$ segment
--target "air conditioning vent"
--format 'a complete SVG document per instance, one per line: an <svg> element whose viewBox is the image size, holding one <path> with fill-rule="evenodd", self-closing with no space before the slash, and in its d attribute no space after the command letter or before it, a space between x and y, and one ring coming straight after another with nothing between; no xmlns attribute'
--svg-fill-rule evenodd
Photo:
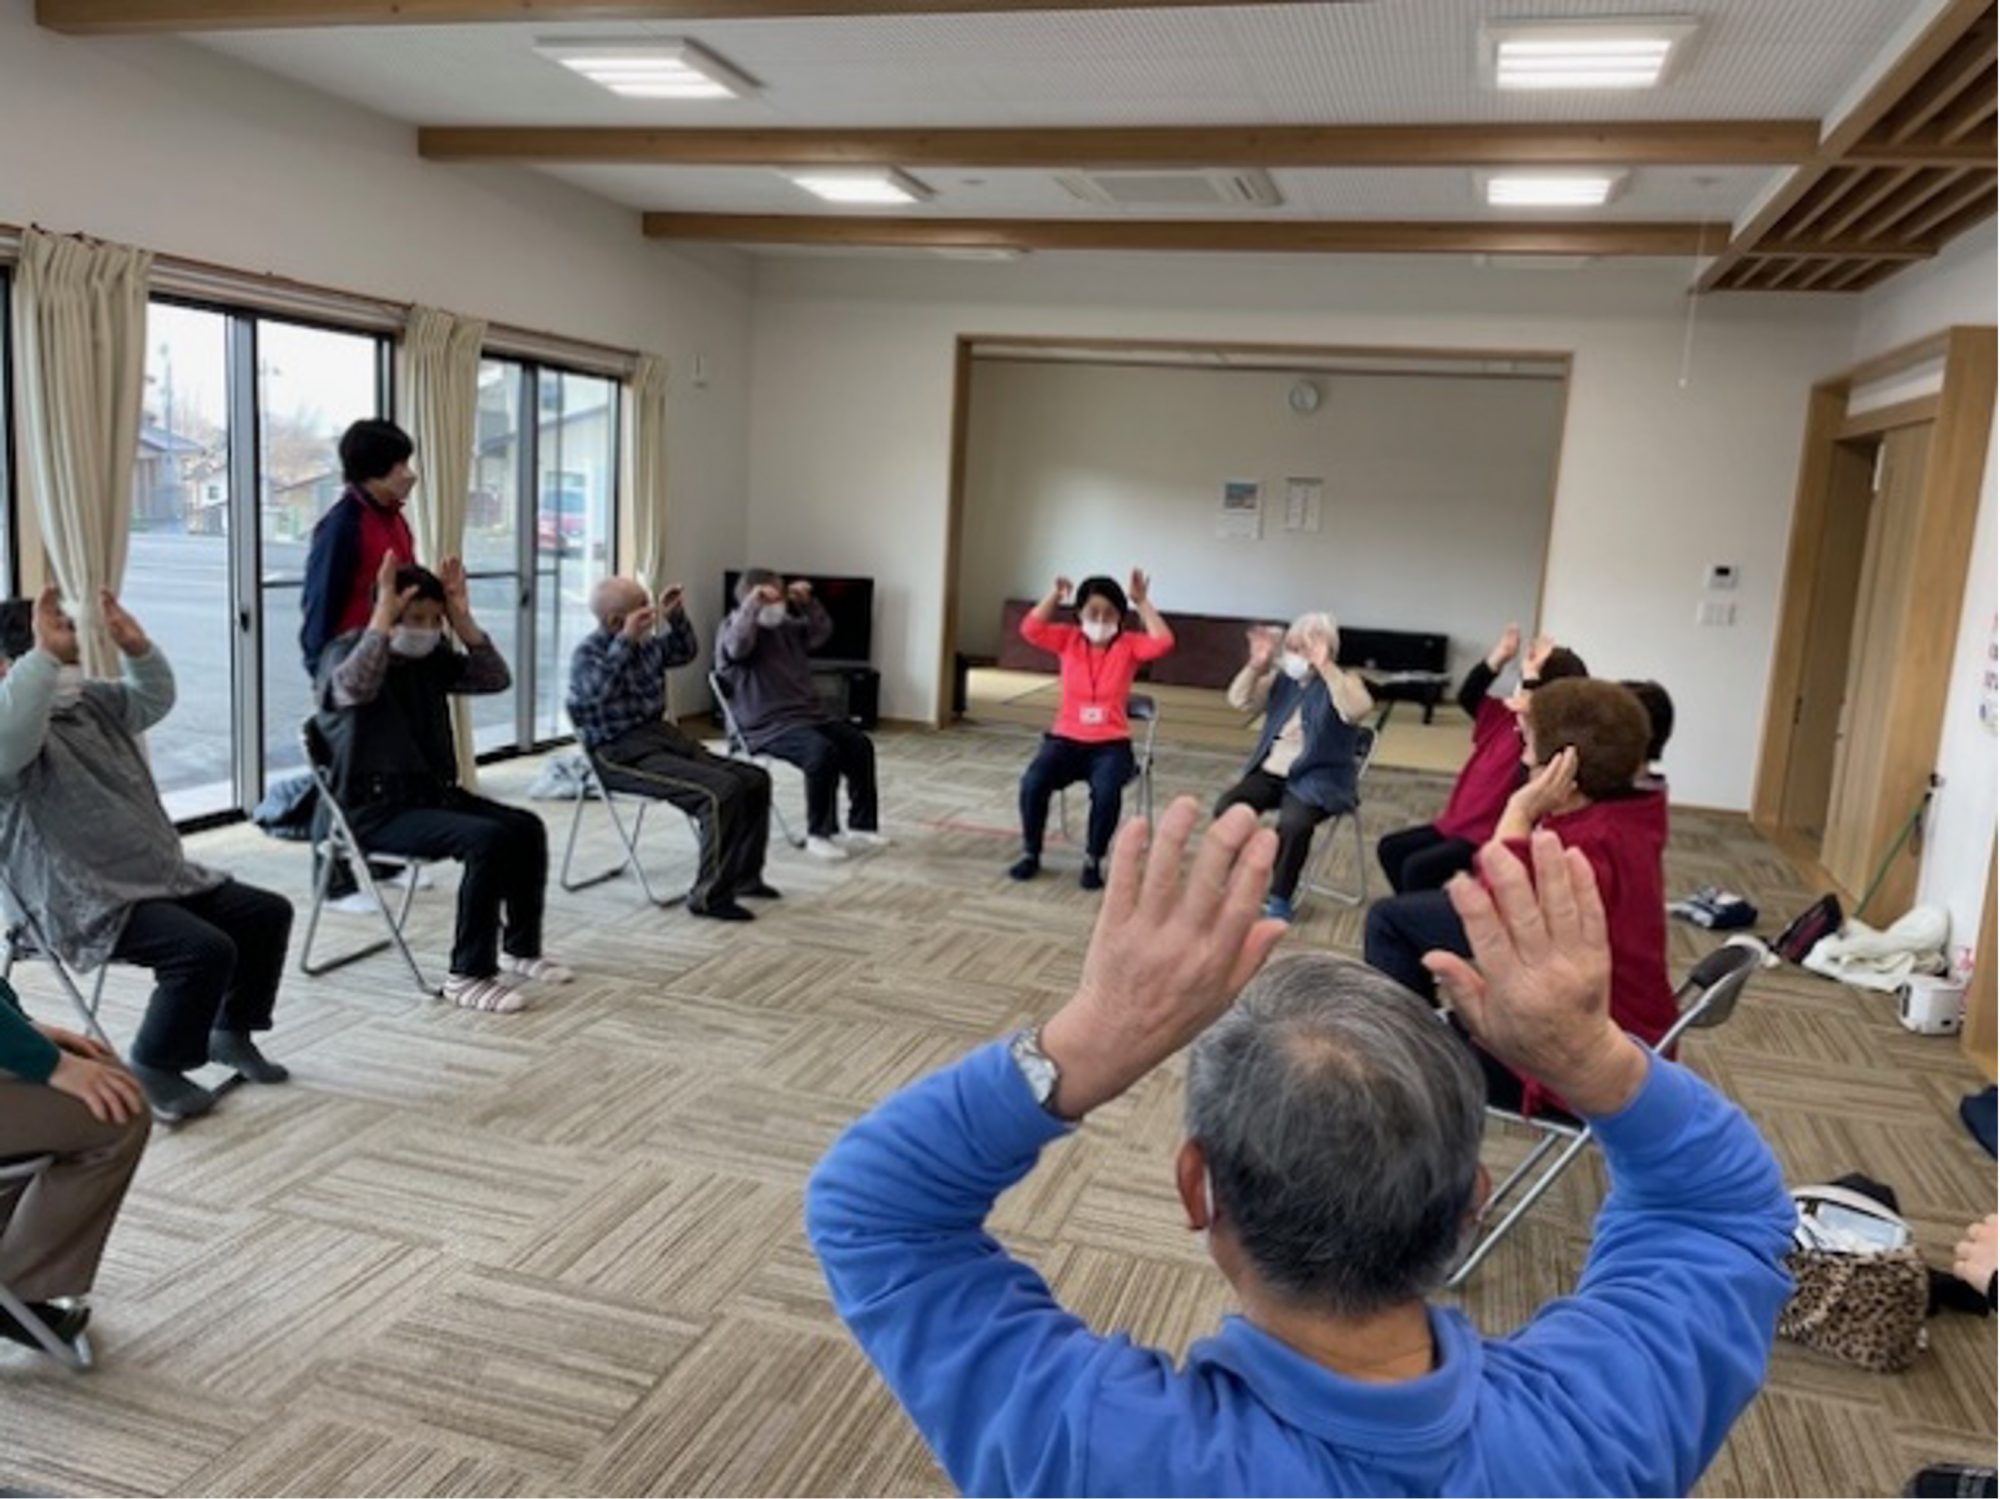
<svg viewBox="0 0 2000 1499"><path fill-rule="evenodd" d="M1256 169L1209 169L1205 170L1129 170L1089 171L1059 174L1056 181L1079 201L1098 207L1150 209L1171 208L1190 209L1228 207L1275 207L1284 201L1269 173Z"/></svg>

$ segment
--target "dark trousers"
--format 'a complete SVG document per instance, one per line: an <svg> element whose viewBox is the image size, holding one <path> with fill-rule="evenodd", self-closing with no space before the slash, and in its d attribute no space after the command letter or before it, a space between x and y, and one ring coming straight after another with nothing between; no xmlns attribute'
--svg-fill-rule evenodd
<svg viewBox="0 0 2000 1499"><path fill-rule="evenodd" d="M540 957L548 845L545 826L538 815L456 790L438 805L417 807L369 806L350 817L356 834L367 851L458 861L463 864L450 969L453 976L483 978L497 974L504 911L504 949L510 957Z"/></svg>
<svg viewBox="0 0 2000 1499"><path fill-rule="evenodd" d="M1472 869L1477 847L1468 841L1444 835L1428 824L1387 834L1378 842L1378 859L1391 886L1397 893L1440 889L1454 874Z"/></svg>
<svg viewBox="0 0 2000 1499"><path fill-rule="evenodd" d="M1315 829L1333 813L1307 802L1291 792L1286 778L1261 769L1253 770L1218 799L1213 812L1218 818L1233 805L1246 805L1260 813L1277 811L1279 846L1269 894L1291 902L1310 855Z"/></svg>
<svg viewBox="0 0 2000 1499"><path fill-rule="evenodd" d="M699 869L688 898L691 909L705 910L713 903L731 900L739 889L761 882L769 834L771 787L769 775L758 766L714 755L673 725L664 722L637 727L590 754L602 781L611 790L665 800L696 820L701 848Z"/></svg>
<svg viewBox="0 0 2000 1499"><path fill-rule="evenodd" d="M1444 891L1421 891L1384 898L1371 906L1365 922L1364 957L1368 964L1426 1000L1436 1001L1436 983L1421 961L1424 954L1438 949L1470 958L1471 952L1461 921Z"/></svg>
<svg viewBox="0 0 2000 1499"><path fill-rule="evenodd" d="M186 1073L207 1063L210 1030L250 1033L270 1030L293 917L292 903L280 895L230 880L212 890L183 898L140 901L132 907L111 959L153 971L156 987L130 1052L140 1065Z"/></svg>
<svg viewBox="0 0 2000 1499"><path fill-rule="evenodd" d="M1037 858L1042 851L1050 800L1058 790L1079 782L1089 782L1090 804L1086 849L1088 859L1102 860L1116 831L1121 817L1123 789L1136 774L1136 762L1128 739L1087 744L1048 733L1020 780L1019 799L1024 852Z"/></svg>
<svg viewBox="0 0 2000 1499"><path fill-rule="evenodd" d="M829 721L783 731L759 746L761 751L799 767L805 776L809 835L828 839L838 834L837 795L841 778L846 777L849 795L849 828L860 833L879 830L874 746L866 734L841 720Z"/></svg>

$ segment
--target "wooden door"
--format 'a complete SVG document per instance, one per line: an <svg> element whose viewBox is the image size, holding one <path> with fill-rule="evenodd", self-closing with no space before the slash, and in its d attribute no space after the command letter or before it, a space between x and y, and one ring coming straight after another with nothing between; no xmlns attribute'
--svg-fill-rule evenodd
<svg viewBox="0 0 2000 1499"><path fill-rule="evenodd" d="M1909 794L1889 765L1898 672L1907 669L1902 636L1914 593L1920 586L1917 542L1923 509L1924 481L1934 423L1927 422L1891 430L1882 439L1875 499L1870 511L1851 635L1847 679L1820 861L1837 884L1857 898L1866 890L1910 808L1901 804ZM1882 921L1904 911L1914 890L1914 861L1902 860L1896 865L1869 912Z"/></svg>
<svg viewBox="0 0 2000 1499"><path fill-rule="evenodd" d="M1795 713L1792 745L1780 805L1780 826L1803 836L1816 851L1824 838L1842 721L1842 709L1847 697L1862 576L1873 510L1877 441L1838 443L1832 449L1816 573L1813 577L1809 624Z"/></svg>

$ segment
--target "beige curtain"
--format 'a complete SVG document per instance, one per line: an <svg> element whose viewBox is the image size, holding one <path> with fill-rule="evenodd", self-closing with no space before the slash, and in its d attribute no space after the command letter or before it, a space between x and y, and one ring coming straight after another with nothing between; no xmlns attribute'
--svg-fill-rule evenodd
<svg viewBox="0 0 2000 1499"><path fill-rule="evenodd" d="M25 494L36 515L53 575L82 626L83 665L94 675L116 675L118 659L96 607L99 588L120 589L125 566L146 357L147 291L153 256L142 250L28 230L23 233L12 298L19 469Z"/></svg>
<svg viewBox="0 0 2000 1499"><path fill-rule="evenodd" d="M412 531L419 559L435 570L446 558L462 556L473 457L477 440L478 376L486 323L421 306L411 310L403 337L398 387L400 420L415 442L418 480L411 502ZM461 698L454 703L453 723L462 785L477 786L470 703Z"/></svg>
<svg viewBox="0 0 2000 1499"><path fill-rule="evenodd" d="M636 361L629 385L630 417L626 424L628 476L633 543L631 554L635 571L648 589L656 591L672 580L667 552L668 509L667 426L668 365L659 356L643 355Z"/></svg>

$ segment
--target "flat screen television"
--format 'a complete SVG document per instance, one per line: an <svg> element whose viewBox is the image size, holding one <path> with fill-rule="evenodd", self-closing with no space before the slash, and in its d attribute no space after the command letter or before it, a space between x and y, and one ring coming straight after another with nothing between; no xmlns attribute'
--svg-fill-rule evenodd
<svg viewBox="0 0 2000 1499"><path fill-rule="evenodd" d="M866 665L872 661L872 615L874 584L872 578L829 576L786 572L781 575L788 580L799 578L811 583L815 596L831 616L834 631L826 643L812 653L814 658L831 664ZM733 610L740 570L725 571L724 600Z"/></svg>

